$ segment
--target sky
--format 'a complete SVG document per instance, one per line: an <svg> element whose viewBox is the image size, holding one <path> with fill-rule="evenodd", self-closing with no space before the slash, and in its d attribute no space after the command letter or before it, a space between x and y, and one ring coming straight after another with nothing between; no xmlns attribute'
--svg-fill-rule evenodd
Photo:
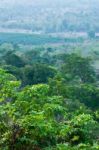
<svg viewBox="0 0 99 150"><path fill-rule="evenodd" d="M99 5L99 0L0 0L0 7L9 7L15 5L15 6L20 5L24 5L22 6L26 5L24 6L28 5L32 5L36 6L40 5L40 6L45 5L49 6L54 5L58 6L56 5L60 6L62 4L63 5L68 3L71 4L69 3L74 3L74 5L80 2L81 3L85 4L86 6L86 2L89 2L90 5L91 1L93 3L97 3L97 1Z"/></svg>
<svg viewBox="0 0 99 150"><path fill-rule="evenodd" d="M49 2L53 0L0 0L0 5L4 5L8 4L8 5L21 4L26 4L24 5L29 4L36 4L34 5L38 4L47 3L51 3ZM61 0L56 0L59 1Z"/></svg>
<svg viewBox="0 0 99 150"><path fill-rule="evenodd" d="M26 5L40 3L42 1L40 0L0 0L0 7L7 7L15 5L24 5L25 4Z"/></svg>
<svg viewBox="0 0 99 150"><path fill-rule="evenodd" d="M47 6L56 5L56 6L62 4L64 4L65 1L72 1L70 0L0 0L0 7L7 7L21 5L26 5L24 6L28 5L39 6L45 6L43 5Z"/></svg>

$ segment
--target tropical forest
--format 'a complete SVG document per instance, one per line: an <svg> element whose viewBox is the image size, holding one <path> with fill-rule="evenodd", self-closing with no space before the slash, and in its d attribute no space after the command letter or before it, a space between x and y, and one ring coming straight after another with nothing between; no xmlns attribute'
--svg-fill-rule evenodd
<svg viewBox="0 0 99 150"><path fill-rule="evenodd" d="M16 0L0 0L0 150L99 150L99 7L99 1L95 0L27 0Z"/></svg>

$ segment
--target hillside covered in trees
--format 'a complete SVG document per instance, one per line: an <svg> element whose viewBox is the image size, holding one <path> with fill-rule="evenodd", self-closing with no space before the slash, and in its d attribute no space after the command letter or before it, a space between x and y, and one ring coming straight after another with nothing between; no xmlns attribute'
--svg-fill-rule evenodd
<svg viewBox="0 0 99 150"><path fill-rule="evenodd" d="M77 47L74 54L74 50L67 52L63 50L61 45L61 53L59 53L58 48L41 46L32 48L27 51L31 46L23 48L22 46L7 44L3 44L0 48L0 61L1 59L0 68L0 133L0 148L3 150L78 150L90 150L99 149L99 101L99 85L98 87L99 79L99 74L98 69L96 63L98 61L99 57L98 51L91 51L87 52L86 57Z"/></svg>
<svg viewBox="0 0 99 150"><path fill-rule="evenodd" d="M95 0L56 0L52 1L46 0L29 0L28 2L25 0L19 1L11 0L0 1L0 74L0 150L99 150L99 39L98 35L99 29L99 10L98 8L99 2Z"/></svg>

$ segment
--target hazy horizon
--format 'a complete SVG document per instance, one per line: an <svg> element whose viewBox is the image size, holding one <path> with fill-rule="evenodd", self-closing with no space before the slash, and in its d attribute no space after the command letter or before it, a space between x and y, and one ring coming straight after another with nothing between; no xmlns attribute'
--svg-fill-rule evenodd
<svg viewBox="0 0 99 150"><path fill-rule="evenodd" d="M47 0L16 0L0 0L0 28L3 29L2 31L6 29L15 30L15 29L22 30L27 30L35 32L45 32L43 33L50 32L59 32L63 31L63 32L67 31L71 31L73 30L83 32L87 31L90 28L94 28L97 32L99 28L99 24L97 20L99 20L99 11L98 7L99 5L99 1L95 0Z"/></svg>
<svg viewBox="0 0 99 150"><path fill-rule="evenodd" d="M74 5L77 3L82 3L82 4L86 3L84 4L88 3L89 5L94 2L95 3L99 2L96 0L53 0L55 1L51 0L27 0L29 1L25 0L20 0L22 1L18 0L17 1L15 0L0 0L0 6L3 7L1 6L6 7L7 7L15 5L25 5L23 6L28 5L50 5L48 6L54 5L58 5L56 4L61 5L59 4L63 5L66 4L70 4L71 2L75 4Z"/></svg>

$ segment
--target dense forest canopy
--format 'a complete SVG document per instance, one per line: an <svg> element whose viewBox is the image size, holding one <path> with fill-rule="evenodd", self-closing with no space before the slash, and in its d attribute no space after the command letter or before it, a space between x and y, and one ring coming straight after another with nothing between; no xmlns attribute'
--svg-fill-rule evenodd
<svg viewBox="0 0 99 150"><path fill-rule="evenodd" d="M96 63L99 59L99 53L97 49L89 51L91 42L86 48L88 50L81 49L84 43L80 43L80 47L78 49L77 43L75 43L76 47L72 47L72 45L68 42L68 48L66 52L66 46L59 45L58 47L42 45L44 46L16 45L4 43L0 47L0 103L0 148L4 150L68 150L95 150L99 149L99 143L98 139L99 135L99 85L98 87L99 79L99 71L97 67ZM94 39L88 42L95 41L94 41ZM68 50L72 48L72 51Z"/></svg>
<svg viewBox="0 0 99 150"><path fill-rule="evenodd" d="M0 0L0 150L99 150L99 20L99 1L97 0L27 0Z"/></svg>

